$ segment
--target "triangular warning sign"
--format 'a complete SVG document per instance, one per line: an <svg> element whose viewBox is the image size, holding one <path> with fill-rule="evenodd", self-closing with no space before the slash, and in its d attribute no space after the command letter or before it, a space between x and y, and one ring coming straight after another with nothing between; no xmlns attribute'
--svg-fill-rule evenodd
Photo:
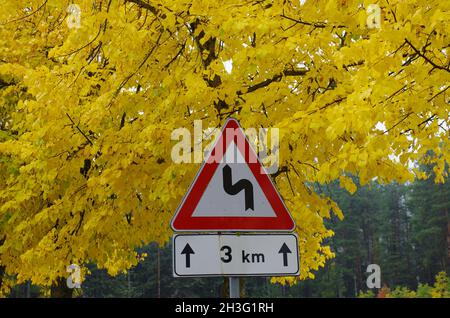
<svg viewBox="0 0 450 318"><path fill-rule="evenodd" d="M226 123L214 146L205 160L196 177L176 212L171 224L174 231L292 231L295 226L294 222L276 189L249 143L236 119L230 118Z"/></svg>

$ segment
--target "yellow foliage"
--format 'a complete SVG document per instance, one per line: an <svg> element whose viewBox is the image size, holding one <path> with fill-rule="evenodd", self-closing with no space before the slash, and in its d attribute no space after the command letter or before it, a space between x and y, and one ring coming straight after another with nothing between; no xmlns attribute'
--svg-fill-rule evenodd
<svg viewBox="0 0 450 318"><path fill-rule="evenodd" d="M448 39L450 2L427 0L381 2L381 28L368 28L366 10L371 1L270 1L266 2L181 0L75 1L81 11L80 24L75 27L66 20L68 1L56 0L42 1L4 0L0 14L0 239L0 263L9 275L18 275L18 282L30 279L36 284L49 285L60 276L66 277L66 266L73 263L83 265L91 260L114 275L134 266L140 258L133 249L153 241L163 244L170 238L169 221L199 165L171 163L171 132L178 127L192 128L194 120L202 119L204 128L221 126L229 115L236 116L244 127L280 128L280 166L288 172L276 176L276 182L296 222L300 245L301 279L314 278L314 272L334 255L323 241L334 233L324 227L323 218L344 215L333 201L314 193L313 182L325 183L338 179L343 187L353 193L357 188L348 175L358 175L362 185L376 178L380 182L413 180L414 172L408 166L410 162L419 161L435 164L436 181L442 182L446 176L444 166L449 163L449 70ZM232 60L231 72L223 68L223 62ZM277 280L293 284L295 278Z"/></svg>
<svg viewBox="0 0 450 318"><path fill-rule="evenodd" d="M447 272L441 271L436 275L435 280L434 286L431 289L431 297L434 298L450 298L450 284L449 279L446 273Z"/></svg>

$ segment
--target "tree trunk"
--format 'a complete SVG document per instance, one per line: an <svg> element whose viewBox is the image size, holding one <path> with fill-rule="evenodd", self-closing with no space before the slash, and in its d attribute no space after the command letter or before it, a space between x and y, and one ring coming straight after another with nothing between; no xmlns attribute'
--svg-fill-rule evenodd
<svg viewBox="0 0 450 318"><path fill-rule="evenodd" d="M3 277L5 272L5 268L4 266L0 266L0 290L2 286ZM5 238L4 236L1 240L0 238L0 246L2 246L5 240Z"/></svg>
<svg viewBox="0 0 450 318"><path fill-rule="evenodd" d="M227 277L223 277L223 282L221 291L220 296L222 298L229 298L229 278Z"/></svg>
<svg viewBox="0 0 450 318"><path fill-rule="evenodd" d="M448 267L450 266L450 220L448 211L448 207L445 211L445 213L447 220L447 259L446 268L448 271ZM0 285L1 287L1 283Z"/></svg>
<svg viewBox="0 0 450 318"><path fill-rule="evenodd" d="M66 279L64 278L60 278L52 285L51 290L51 298L72 298L73 293L73 289L70 289L67 285Z"/></svg>
<svg viewBox="0 0 450 318"><path fill-rule="evenodd" d="M3 277L5 269L5 268L4 266L0 266L0 290L2 286Z"/></svg>
<svg viewBox="0 0 450 318"><path fill-rule="evenodd" d="M240 277L239 282L239 288L240 298L244 298L246 297L245 288L245 277Z"/></svg>
<svg viewBox="0 0 450 318"><path fill-rule="evenodd" d="M161 298L161 284L160 269L161 271L160 264L160 248L158 244L157 249L157 298Z"/></svg>
<svg viewBox="0 0 450 318"><path fill-rule="evenodd" d="M361 263L360 257L358 254L355 264L355 296L356 298L358 294L361 289L362 282Z"/></svg>

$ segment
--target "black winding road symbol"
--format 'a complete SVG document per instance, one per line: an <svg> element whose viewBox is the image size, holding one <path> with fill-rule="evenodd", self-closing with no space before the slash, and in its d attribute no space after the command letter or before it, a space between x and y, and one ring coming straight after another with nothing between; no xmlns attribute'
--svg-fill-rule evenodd
<svg viewBox="0 0 450 318"><path fill-rule="evenodd" d="M249 209L254 210L254 206L253 185L249 180L245 179L240 180L234 184L232 182L232 168L228 165L223 166L223 186L226 193L230 195L235 195L244 190L245 192L245 208L246 212Z"/></svg>

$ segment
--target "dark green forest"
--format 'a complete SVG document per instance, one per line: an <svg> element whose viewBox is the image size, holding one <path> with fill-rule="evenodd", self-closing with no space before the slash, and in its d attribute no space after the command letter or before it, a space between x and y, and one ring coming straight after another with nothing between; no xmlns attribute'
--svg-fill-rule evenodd
<svg viewBox="0 0 450 318"><path fill-rule="evenodd" d="M333 218L327 221L327 226L335 231L335 235L328 242L336 256L317 272L314 280L303 281L293 286L285 286L270 283L270 278L262 277L250 277L241 279L241 295L247 297L338 297L379 296L388 291L393 295L406 297L409 291L417 291L417 296L430 297L436 275L440 272L449 273L450 239L449 229L450 193L450 183L436 184L432 178L404 185L396 184L380 185L376 182L358 189L356 193L351 195L336 184L330 184L317 190L331 197L339 204L345 215L343 222ZM227 280L223 278L173 278L172 273L172 248L170 243L163 247L152 244L139 251L149 254L146 259L126 274L111 278L104 270L96 269L95 265L89 266L92 273L82 284L82 288L76 291L74 296L83 297L227 297ZM369 264L378 264L381 269L382 289L369 291L366 286L367 273L366 269ZM9 297L39 297L43 292L36 286L25 284L14 287ZM444 275L439 283L445 285L447 296L449 291L448 278Z"/></svg>

